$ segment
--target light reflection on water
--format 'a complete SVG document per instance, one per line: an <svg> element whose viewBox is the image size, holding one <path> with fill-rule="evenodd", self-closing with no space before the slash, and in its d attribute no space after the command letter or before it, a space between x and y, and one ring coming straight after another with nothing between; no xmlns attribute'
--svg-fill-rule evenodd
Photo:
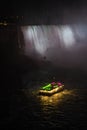
<svg viewBox="0 0 87 130"><path fill-rule="evenodd" d="M49 112L47 110L51 109L53 106L54 108L58 107L58 105L62 103L66 100L67 100L67 96L73 95L74 96L75 95L74 90L67 90L67 89L59 93L57 93L51 96L42 96L44 95L40 96L42 95L38 96L37 95L38 101L39 99L40 104L42 107L43 112L46 112L44 113ZM68 96L68 98L69 98L69 97Z"/></svg>
<svg viewBox="0 0 87 130"><path fill-rule="evenodd" d="M84 98L85 98L85 94L84 90L76 88L77 89L66 89L59 93L55 94L51 96L45 96L39 95L37 94L37 90L33 89L32 90L28 89L24 90L24 92L26 96L29 101L28 102L29 106L28 111L29 109L29 114L31 114L35 124L36 121L38 125L43 126L45 129L47 125L48 127L52 128L51 127L65 128L66 126L73 127L79 127L79 124L81 124L81 119L84 119L86 114L84 113L86 112L85 107L85 103L86 105ZM85 125L84 122L83 125ZM84 93L84 97L83 95ZM86 92L86 89L85 90Z"/></svg>
<svg viewBox="0 0 87 130"><path fill-rule="evenodd" d="M53 96L48 96L40 95L36 94L39 93L37 91L39 90L34 91L36 90L32 90L32 92L29 90L25 91L25 96L26 94L27 98L30 98L30 93L36 101L38 104L39 102L39 104L41 107L43 112L46 113L46 112L49 113L48 110L49 112L49 108L51 113L51 109L58 107L58 105L62 104L60 103L65 103L69 98L70 100L70 96L71 97L77 96L76 95L75 91L77 90L70 90L66 89L58 93L51 95Z"/></svg>
<svg viewBox="0 0 87 130"><path fill-rule="evenodd" d="M73 91L69 90L65 90L59 93L57 93L51 96L39 96L40 101L41 99L41 104L44 105L55 105L61 102L64 98L64 95L65 97L68 93L68 95L73 94Z"/></svg>
<svg viewBox="0 0 87 130"><path fill-rule="evenodd" d="M66 89L58 93L52 95L52 96L38 95L38 91L37 93L38 90L35 91L34 89L31 93L31 90L27 89L28 90L23 90L27 98L31 96L29 95L31 95L39 101L41 105L53 105L54 106L59 105L57 104L61 102L68 96L72 96L70 95L75 96L76 96L76 93L74 92L78 91L76 89L70 90Z"/></svg>

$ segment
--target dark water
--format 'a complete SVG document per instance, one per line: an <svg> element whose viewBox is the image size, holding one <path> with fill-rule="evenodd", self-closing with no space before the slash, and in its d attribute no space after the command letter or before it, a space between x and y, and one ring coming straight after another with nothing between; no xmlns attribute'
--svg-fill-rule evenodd
<svg viewBox="0 0 87 130"><path fill-rule="evenodd" d="M33 81L27 83L26 88L22 89L19 89L18 91L11 95L11 97L9 103L9 113L6 117L1 120L2 128L10 129L8 128L15 129L22 129L26 130L31 129L50 128L58 128L74 130L78 130L80 129L85 130L87 127L87 109L86 105L87 97L87 85L85 80L85 82L78 80L80 81L70 81L66 80L64 81L65 87L64 91L61 92L50 97L44 96L39 96L37 93L38 90L40 86L44 85L47 81L46 82L42 81L33 80Z"/></svg>
<svg viewBox="0 0 87 130"><path fill-rule="evenodd" d="M87 128L87 109L86 105L87 99L87 72L83 72L83 73L76 68L71 69L71 68L66 69L64 68L65 64L63 64L69 60L66 61L63 57L65 54L62 57L65 62L62 63L63 67L56 70L58 67L56 63L57 68L53 67L52 68L50 63L45 64L45 66L42 72L37 72L40 71L40 67L44 66L44 64L40 64L39 67L28 58L23 57L19 58L19 50L17 42L15 43L16 39L15 38L16 33L11 33L12 35L8 37L12 38L7 41L9 42L4 41L2 45L2 41L1 43L1 53L2 57L3 57L1 61L0 72L1 76L0 85L0 96L3 98L0 98L1 103L0 106L0 120L1 118L0 125L0 130L3 129L9 130L11 127L11 130L15 129L20 129L27 130L32 129L53 128L61 128L65 130L67 129L74 130L86 130ZM62 92L54 95L50 97L42 96L38 96L37 93L39 87L53 81L53 79L57 81L59 81L63 82L65 86L65 90ZM84 70L87 70L86 63L86 59L85 55L86 50L82 51L80 51L76 57L78 61L82 59L81 65L76 64L80 67ZM74 60L71 59L69 63L72 64ZM20 80L20 77L22 77L22 84ZM74 53L70 53L75 57ZM23 59L22 63L19 59ZM34 64L33 70L32 68L32 64ZM76 49L76 53L77 55L77 51ZM7 37L7 31L6 35Z"/></svg>

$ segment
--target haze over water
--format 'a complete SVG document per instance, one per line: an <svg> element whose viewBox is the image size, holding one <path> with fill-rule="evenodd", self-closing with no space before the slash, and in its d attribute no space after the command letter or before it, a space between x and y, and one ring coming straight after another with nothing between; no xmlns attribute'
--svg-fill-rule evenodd
<svg viewBox="0 0 87 130"><path fill-rule="evenodd" d="M87 127L87 109L86 105L87 99L87 60L86 62L87 56L87 44L86 39L87 41L86 34L87 34L85 25L78 25L80 26L75 25L69 26L26 26L20 28L19 35L19 42L23 41L24 45L24 60L27 59L27 60L24 65L23 62L21 65L23 69L23 72L21 72L22 85L24 86L20 90L21 86L16 89L19 91L15 91L10 97L9 95L9 113L6 117L2 119L2 125L6 128L17 129L18 128L25 129L54 128L60 128L65 129L76 130L80 129L85 130ZM43 86L54 81L59 81L63 83L65 88L64 91L61 92L50 97L44 96L39 96L37 93L41 86ZM9 81L13 84L15 84L15 82ZM32 70L33 63L34 65L33 69ZM10 73L13 74L14 71ZM10 78L13 76L9 76ZM31 58L32 60L28 59ZM14 75L13 78L15 77Z"/></svg>

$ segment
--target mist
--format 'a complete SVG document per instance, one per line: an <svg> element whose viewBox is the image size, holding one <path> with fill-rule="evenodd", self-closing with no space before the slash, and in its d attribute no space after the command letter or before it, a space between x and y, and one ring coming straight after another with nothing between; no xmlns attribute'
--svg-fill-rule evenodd
<svg viewBox="0 0 87 130"><path fill-rule="evenodd" d="M86 60L87 56L87 41L86 43L87 37L86 38L87 32L87 26L84 24L74 24L72 25L59 25L61 26L53 25L46 25L34 26L36 25L30 26L22 26L20 29L23 35L23 37L19 36L19 39L24 39L24 46L25 44L24 50L24 54L33 58L36 59L42 60L45 56L45 61L50 61L53 65L57 67L72 68L79 68L82 70L87 70L87 64Z"/></svg>

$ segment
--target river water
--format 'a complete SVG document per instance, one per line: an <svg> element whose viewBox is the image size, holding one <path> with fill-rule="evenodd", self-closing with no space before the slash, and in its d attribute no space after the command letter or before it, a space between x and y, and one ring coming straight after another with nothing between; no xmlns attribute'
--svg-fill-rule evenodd
<svg viewBox="0 0 87 130"><path fill-rule="evenodd" d="M49 97L47 96L41 96L37 94L37 93L39 89L42 85L46 84L45 82L37 81L28 82L25 89L19 89L19 91L13 94L10 100L9 113L8 117L5 118L2 124L7 129L9 129L9 127L12 129L22 129L27 130L32 129L51 128L58 128L63 129L78 130L80 129L85 130L87 127L87 109L86 105L87 97L87 86L86 82L80 82L80 80L76 82L77 81L72 81L65 80L64 82L65 88L62 92L55 94Z"/></svg>
<svg viewBox="0 0 87 130"><path fill-rule="evenodd" d="M87 100L87 73L83 75L78 72L74 68L74 67L81 68L84 70L82 71L87 71L86 54L87 50L86 52L87 45L82 43L84 43L83 37L81 37L83 33L78 34L79 30L77 30L77 34L75 39L76 41L77 39L79 44L70 44L70 47L68 42L73 40L73 37L71 28L67 27L64 28L60 36L62 36L63 36L63 41L61 42L62 37L61 37L60 42L55 38L59 38L56 33L55 34L54 32L55 36L53 35L53 28L52 30L44 29L43 32L45 32L43 37L43 34L40 28L35 27L33 33L33 38L35 38L33 42L32 39L26 39L27 38L29 38L29 34L31 37L31 28L27 35L23 35L25 36L27 55L29 55L30 51L30 47L28 43L32 40L31 52L33 52L34 47L40 53L45 55L48 59L47 60L51 59L55 64L57 68L59 66L57 65L64 67L62 68L57 71L54 69L48 67L52 65L49 62L47 70L43 71L43 73L33 72L32 71L30 67L29 65L31 62L30 60L28 65L27 61L25 67L23 66L24 71L26 70L26 74L24 75L22 79L23 83L24 86L22 88L16 83L18 79L16 80L17 75L19 72L16 75L14 71L15 66L14 68L13 66L13 70L9 71L9 69L5 71L3 75L1 72L2 79L5 79L2 81L1 79L1 81L3 85L1 92L3 98L1 99L2 103L0 107L0 108L4 109L1 111L3 119L2 117L0 124L0 127L7 130L12 129L22 129L27 130L32 129L53 128L76 130L86 130L87 128L87 106L86 108ZM51 97L43 96L39 96L37 93L40 87L51 82L53 82L53 79L64 83L64 91L61 92L57 94L52 95ZM72 70L68 68L68 71L63 70L63 68L68 66L74 69ZM54 49L49 49L50 45L54 46ZM10 60L11 59L5 57L6 61ZM64 29L68 29L68 35ZM81 39L83 40L79 43L79 38L83 38ZM59 29L55 27L55 28L55 32ZM1 68L3 72L6 68L5 66L4 69ZM37 31L39 31L40 37L37 32ZM38 72L40 69L36 68ZM50 36L50 31L52 31L51 35ZM72 49L69 48L73 45ZM45 73L49 70L48 74ZM47 32L49 32L49 35L47 35ZM54 40L55 39L55 47L54 44ZM32 54L35 56L36 54L37 53ZM26 28L24 26L25 30L26 32ZM46 53L46 51L47 47L48 49ZM22 65L24 63L21 63L21 67ZM28 67L28 68L29 69L24 69ZM5 104L4 101L4 97L5 99ZM53 39L52 34L54 37L54 38ZM3 63L2 61L2 65L3 67ZM56 76L56 78L52 78ZM70 39L66 38L69 37ZM77 35L79 34L79 37ZM82 28L81 31L82 33ZM38 39L37 37L38 34ZM86 39L86 34L85 37ZM45 43L47 42L48 44ZM58 42L58 47L57 45ZM58 58L55 57L57 56ZM3 94L2 92L3 89Z"/></svg>

